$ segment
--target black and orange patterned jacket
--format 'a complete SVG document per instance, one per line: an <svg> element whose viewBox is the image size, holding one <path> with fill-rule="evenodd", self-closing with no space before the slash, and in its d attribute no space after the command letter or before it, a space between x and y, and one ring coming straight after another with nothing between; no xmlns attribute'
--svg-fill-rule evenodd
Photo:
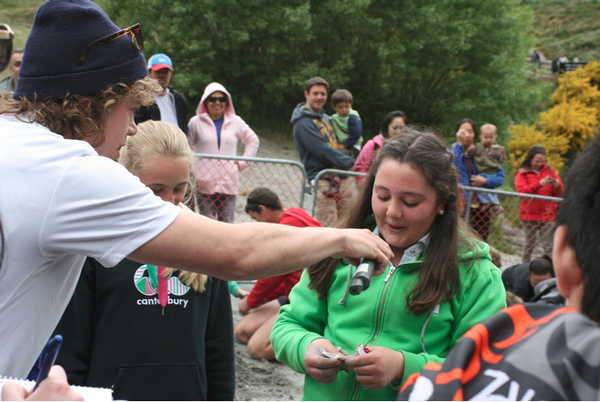
<svg viewBox="0 0 600 402"><path fill-rule="evenodd" d="M526 304L513 306L474 326L452 350L443 364L429 363L421 373L410 377L403 386L398 400L600 400L600 326L573 308L551 306L539 304Z"/></svg>

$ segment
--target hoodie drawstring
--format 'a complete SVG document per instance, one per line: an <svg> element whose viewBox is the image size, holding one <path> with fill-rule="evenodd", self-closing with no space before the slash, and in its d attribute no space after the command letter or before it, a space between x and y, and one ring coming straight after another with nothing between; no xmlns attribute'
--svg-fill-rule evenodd
<svg viewBox="0 0 600 402"><path fill-rule="evenodd" d="M346 296L347 296L349 290L351 273L352 271L352 266L350 263L348 271L346 288L344 293L342 297L338 303L340 305L344 305Z"/></svg>

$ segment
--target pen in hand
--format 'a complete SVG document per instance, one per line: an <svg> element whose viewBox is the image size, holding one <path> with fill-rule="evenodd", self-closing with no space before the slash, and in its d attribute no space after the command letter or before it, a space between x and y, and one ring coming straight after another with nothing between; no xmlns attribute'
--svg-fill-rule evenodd
<svg viewBox="0 0 600 402"><path fill-rule="evenodd" d="M58 353L62 344L63 339L61 335L56 335L55 337L49 340L42 351L40 355L39 362L39 373L36 379L35 385L31 392L35 391L41 382L46 379L52 366L53 366L56 359Z"/></svg>

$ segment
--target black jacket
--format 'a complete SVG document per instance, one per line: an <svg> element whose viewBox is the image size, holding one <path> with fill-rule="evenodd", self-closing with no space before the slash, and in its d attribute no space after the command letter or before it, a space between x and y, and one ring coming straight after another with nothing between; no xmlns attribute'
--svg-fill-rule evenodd
<svg viewBox="0 0 600 402"><path fill-rule="evenodd" d="M183 132L187 135L188 131L188 124L189 120L188 113L188 101L182 94L170 87L168 88L174 96L178 125ZM149 120L160 121L161 119L160 111L158 105L155 103L147 107L145 106L140 107L135 113L134 118L136 124L138 124Z"/></svg>
<svg viewBox="0 0 600 402"><path fill-rule="evenodd" d="M233 400L235 389L235 370L232 314L228 282L208 277L205 291L200 293L183 285L175 275L168 279L169 301L163 312L154 289L150 283L146 266L129 260L124 260L112 269L105 268L94 259L87 258L75 292L55 332L62 335L64 340L56 362L66 370L69 383L76 385L113 388L113 398L125 400Z"/></svg>
<svg viewBox="0 0 600 402"><path fill-rule="evenodd" d="M524 302L528 302L535 294L534 290L529 280L529 268L531 261L526 263L520 264L506 268L502 275L502 279L506 290L512 291L516 295L522 298Z"/></svg>

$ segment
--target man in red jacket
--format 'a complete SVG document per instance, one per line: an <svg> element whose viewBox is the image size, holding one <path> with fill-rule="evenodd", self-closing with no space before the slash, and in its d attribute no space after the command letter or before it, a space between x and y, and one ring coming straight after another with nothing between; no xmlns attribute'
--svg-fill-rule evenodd
<svg viewBox="0 0 600 402"><path fill-rule="evenodd" d="M270 340L270 335L281 306L289 303L288 296L294 286L300 279L303 270L299 270L289 274L258 280L249 294L239 302L239 311L244 317L235 328L236 337L243 343L247 344L248 353L255 359L275 360L275 356ZM322 227L321 223L312 218L306 211L300 208L290 208L284 211L278 195L268 188L261 187L255 189L248 195L245 210L257 222L274 223L300 227Z"/></svg>

